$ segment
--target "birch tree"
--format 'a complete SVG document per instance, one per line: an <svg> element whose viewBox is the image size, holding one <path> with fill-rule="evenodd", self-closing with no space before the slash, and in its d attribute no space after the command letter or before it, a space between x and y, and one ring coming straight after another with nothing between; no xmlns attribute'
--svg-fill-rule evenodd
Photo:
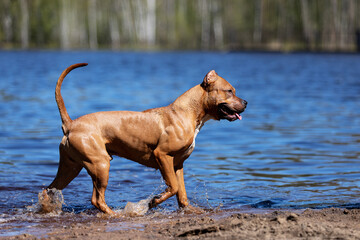
<svg viewBox="0 0 360 240"><path fill-rule="evenodd" d="M26 0L21 0L20 4L21 10L21 18L22 16L21 23L21 46L23 49L27 49L29 46L29 10L28 1Z"/></svg>
<svg viewBox="0 0 360 240"><path fill-rule="evenodd" d="M309 5L308 0L301 0L301 8L302 18L303 32L306 42L307 45L314 43L313 25L311 20L310 18L309 9Z"/></svg>
<svg viewBox="0 0 360 240"><path fill-rule="evenodd" d="M90 49L94 50L98 48L97 28L97 11L96 6L97 1L95 0L89 0L88 9L88 18L89 36L89 43Z"/></svg>

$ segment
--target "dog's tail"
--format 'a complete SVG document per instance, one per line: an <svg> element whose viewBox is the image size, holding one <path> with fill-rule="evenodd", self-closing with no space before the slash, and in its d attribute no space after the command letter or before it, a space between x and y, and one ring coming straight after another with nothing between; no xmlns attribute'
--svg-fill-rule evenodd
<svg viewBox="0 0 360 240"><path fill-rule="evenodd" d="M61 95L61 86L64 79L69 72L76 68L81 67L88 65L87 63L79 63L70 66L62 72L57 82L55 92L55 97L60 114L62 122L62 129L65 135L68 132L70 124L72 121L67 111L65 106L64 101Z"/></svg>

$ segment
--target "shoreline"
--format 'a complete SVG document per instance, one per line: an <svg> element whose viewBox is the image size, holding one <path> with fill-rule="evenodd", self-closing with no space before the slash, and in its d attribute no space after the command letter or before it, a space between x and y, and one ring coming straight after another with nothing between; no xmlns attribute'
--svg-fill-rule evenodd
<svg viewBox="0 0 360 240"><path fill-rule="evenodd" d="M33 234L27 233L15 236L7 237L0 237L0 239L68 239L70 238L79 239L167 239L171 238L182 239L285 239L360 239L360 209L325 208L320 210L314 209L291 210L261 209L257 212L252 209L228 210L198 214L188 214L176 212L170 214L154 213L140 217L122 217L118 218L106 216L102 214L97 214L97 220L82 222L65 223L49 228L49 224L47 224L47 232L43 234Z"/></svg>

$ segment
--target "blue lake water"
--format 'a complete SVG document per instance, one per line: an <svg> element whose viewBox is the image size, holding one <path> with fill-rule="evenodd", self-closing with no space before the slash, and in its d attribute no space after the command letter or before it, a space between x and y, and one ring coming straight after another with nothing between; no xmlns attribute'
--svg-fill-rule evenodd
<svg viewBox="0 0 360 240"><path fill-rule="evenodd" d="M62 71L69 65L80 62L90 63L87 67L74 70L64 81L62 92L67 109L72 119L91 112L111 110L132 110L139 111L168 104L188 89L200 83L207 72L213 69L236 88L238 96L249 101L242 121L208 121L198 135L194 152L185 163L185 182L190 202L205 208L237 209L245 207L256 208L360 207L360 55L342 54L314 54L176 52L115 52L1 51L0 56L0 223L6 236L34 223L34 216L25 208L37 202L37 194L51 182L56 174L58 162L58 146L62 137L61 122L54 97L55 84ZM159 172L128 160L115 157L111 164L109 185L106 194L107 204L114 209L122 209L128 201L135 202L163 191L165 187ZM84 169L80 174L63 192L65 201L64 212L75 212L80 219L79 212L96 211L91 205L92 181ZM174 211L177 207L176 198L170 198L156 211ZM36 222L43 218L38 216Z"/></svg>

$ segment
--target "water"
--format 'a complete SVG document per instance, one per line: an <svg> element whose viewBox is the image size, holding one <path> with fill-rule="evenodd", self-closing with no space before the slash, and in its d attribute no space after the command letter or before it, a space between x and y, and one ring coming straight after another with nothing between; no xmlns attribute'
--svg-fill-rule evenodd
<svg viewBox="0 0 360 240"><path fill-rule="evenodd" d="M92 181L84 170L63 192L64 200L63 212L52 215L35 215L33 208L38 200L38 193L52 181L57 171L58 159L58 145L62 136L61 123L54 97L55 83L61 72L72 63L89 62L87 67L74 70L64 81L62 92L68 112L73 119L91 112L111 110L140 110L167 105L188 89L199 83L209 70L214 69L237 89L237 95L250 102L241 122L208 121L198 135L194 152L185 163L185 182L191 203L205 208L238 209L246 206L255 209L263 208L350 207L360 207L360 55L333 54L221 53L189 52L146 53L138 52L59 52L55 51L13 52L2 51L0 58L0 236L8 236L25 232L40 231L35 227L51 220L52 224L59 224L88 221L96 221L98 211L91 206ZM106 197L109 206L119 212L129 201L137 202L166 189L159 172L125 159L115 158L112 162ZM171 197L154 212L172 212L177 208L176 199Z"/></svg>

